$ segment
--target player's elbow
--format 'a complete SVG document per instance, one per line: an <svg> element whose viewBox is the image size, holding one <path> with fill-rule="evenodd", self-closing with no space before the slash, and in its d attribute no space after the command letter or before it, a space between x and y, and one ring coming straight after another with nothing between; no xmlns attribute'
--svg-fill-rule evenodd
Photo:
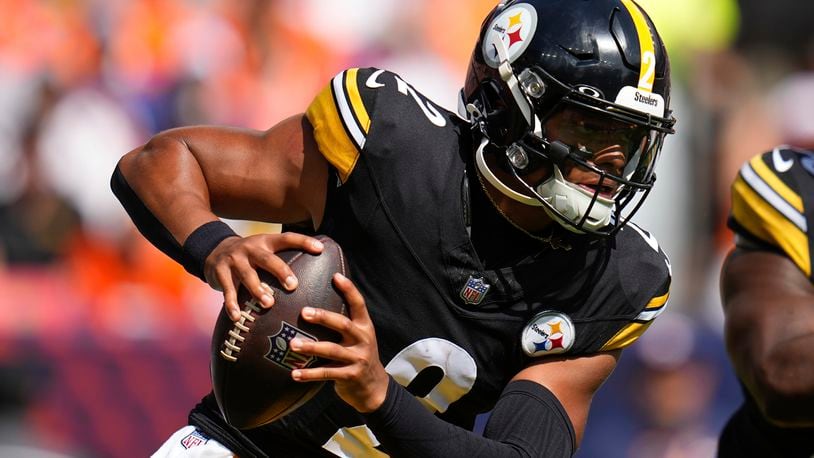
<svg viewBox="0 0 814 458"><path fill-rule="evenodd" d="M144 166L144 162L148 160L149 152L155 149L156 144L161 142L160 138L157 136L152 138L146 143L124 154L117 163L116 168L117 173L120 173L129 179L133 178L137 171Z"/></svg>
<svg viewBox="0 0 814 458"><path fill-rule="evenodd" d="M124 154L117 163L116 169L129 181L136 180L171 167L189 157L188 149L182 140L173 135L171 130L156 134L144 144Z"/></svg>
<svg viewBox="0 0 814 458"><path fill-rule="evenodd" d="M814 390L812 374L801 373L799 366L780 363L776 361L769 361L762 365L757 372L755 397L765 417L771 422L780 426L797 426L810 425L814 420L814 402L812 394Z"/></svg>

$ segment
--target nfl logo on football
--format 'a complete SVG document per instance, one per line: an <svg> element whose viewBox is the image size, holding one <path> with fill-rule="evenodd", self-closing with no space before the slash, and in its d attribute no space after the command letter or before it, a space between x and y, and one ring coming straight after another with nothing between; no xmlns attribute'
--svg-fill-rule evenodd
<svg viewBox="0 0 814 458"><path fill-rule="evenodd" d="M301 369L309 366L316 361L316 357L302 355L291 350L289 346L290 341L296 337L306 340L317 341L315 337L284 321L280 330L277 334L268 337L270 346L268 351L264 357L288 370Z"/></svg>

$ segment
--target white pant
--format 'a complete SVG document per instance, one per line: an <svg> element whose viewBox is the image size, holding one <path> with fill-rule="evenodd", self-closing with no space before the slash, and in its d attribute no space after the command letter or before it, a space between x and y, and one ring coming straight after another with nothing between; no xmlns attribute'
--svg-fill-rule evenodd
<svg viewBox="0 0 814 458"><path fill-rule="evenodd" d="M193 426L189 425L177 430L150 458L233 458L234 454L220 443L210 438Z"/></svg>

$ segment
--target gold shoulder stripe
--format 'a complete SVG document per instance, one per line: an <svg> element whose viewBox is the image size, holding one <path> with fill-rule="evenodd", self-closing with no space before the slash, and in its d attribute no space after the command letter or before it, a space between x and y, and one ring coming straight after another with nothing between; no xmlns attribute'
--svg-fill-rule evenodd
<svg viewBox="0 0 814 458"><path fill-rule="evenodd" d="M603 345L600 351L606 351L624 348L637 340L666 308L666 304L669 297L669 292L663 295L652 298L645 307L643 311L636 317L634 321L625 326Z"/></svg>
<svg viewBox="0 0 814 458"><path fill-rule="evenodd" d="M633 322L624 327L603 346L599 351L607 351L625 348L637 340L647 329L653 322L652 320L644 323Z"/></svg>
<svg viewBox="0 0 814 458"><path fill-rule="evenodd" d="M761 177L755 172L750 163L746 163L741 168L738 176L746 184L759 196L779 213L795 225L803 232L807 232L807 221L804 214L798 211Z"/></svg>
<svg viewBox="0 0 814 458"><path fill-rule="evenodd" d="M732 186L732 203L731 214L737 223L754 236L782 249L809 278L811 273L810 257L807 234L754 191L752 187L744 181L743 175L739 174Z"/></svg>
<svg viewBox="0 0 814 458"><path fill-rule="evenodd" d="M666 308L666 304L669 297L669 292L664 295L656 297L650 300L650 302L646 305L644 310L635 318L635 321L642 323L652 321L662 313Z"/></svg>
<svg viewBox="0 0 814 458"><path fill-rule="evenodd" d="M661 296L655 297L649 301L645 308L648 309L653 309L662 307L667 301L669 297L669 292Z"/></svg>
<svg viewBox="0 0 814 458"><path fill-rule="evenodd" d="M350 135L344 123L342 112L343 107L335 97L336 80L342 81L346 72L342 72L333 79L331 84L327 85L317 96L306 111L306 115L314 129L314 136L320 151L329 163L338 170L341 182L345 182L353 170L358 160L360 147ZM344 100L344 93L341 98ZM343 106L347 110L347 105Z"/></svg>
<svg viewBox="0 0 814 458"><path fill-rule="evenodd" d="M640 48L640 72L639 89L652 92L653 86L655 79L655 72L651 70L656 68L655 55L655 48L652 34L646 18L638 5L633 0L621 0L631 16L637 32Z"/></svg>
<svg viewBox="0 0 814 458"><path fill-rule="evenodd" d="M358 68L353 68L346 71L345 85L347 92L347 97L360 127L365 135L369 132L370 123L370 119L361 97L358 85Z"/></svg>
<svg viewBox="0 0 814 458"><path fill-rule="evenodd" d="M757 156L752 159L749 162L756 174L761 178L778 194L796 210L801 213L803 212L803 202L801 196L788 187L763 161L761 156Z"/></svg>
<svg viewBox="0 0 814 458"><path fill-rule="evenodd" d="M768 214L772 213L765 207L769 207L744 181L740 174L733 183L732 188L732 202L731 209L732 217L752 235L768 242L774 239L763 224L759 214L763 213Z"/></svg>
<svg viewBox="0 0 814 458"><path fill-rule="evenodd" d="M365 118L369 119L361 100L356 83L357 69L352 69L339 74L332 80L332 84L334 101L338 110L343 126L360 151L364 148L367 132L365 127L360 123L354 110L354 103L361 107ZM356 100L352 100L347 90L349 86L353 87L357 96Z"/></svg>

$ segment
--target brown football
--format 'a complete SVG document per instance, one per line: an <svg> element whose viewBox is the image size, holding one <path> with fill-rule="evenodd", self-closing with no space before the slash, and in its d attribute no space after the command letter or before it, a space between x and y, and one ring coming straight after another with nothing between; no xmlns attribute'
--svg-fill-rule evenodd
<svg viewBox="0 0 814 458"><path fill-rule="evenodd" d="M304 306L317 307L348 315L343 298L335 289L331 278L336 271L348 276L347 266L341 247L328 236L316 236L325 245L321 255L313 255L300 251L282 251L277 253L290 267L299 280L299 286L293 291L286 291L272 274L258 270L261 279L274 289L275 304L269 309L263 309L244 287L238 290L238 300L242 310L240 320L234 323L222 309L216 324L212 339L211 375L214 393L224 418L233 426L243 429L253 428L271 422L293 411L313 396L324 383L314 382L294 382L290 375L292 369L319 366L327 361L298 354L289 349L288 344L291 338L298 337L339 342L339 334L327 328L307 323L301 318L300 311Z"/></svg>

